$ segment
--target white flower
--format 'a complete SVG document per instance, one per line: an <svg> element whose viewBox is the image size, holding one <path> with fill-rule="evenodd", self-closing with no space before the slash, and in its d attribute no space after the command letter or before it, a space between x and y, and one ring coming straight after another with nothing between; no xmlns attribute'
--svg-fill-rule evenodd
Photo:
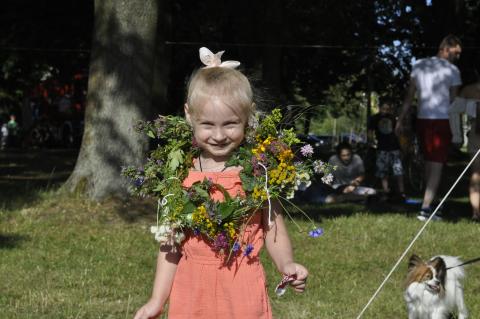
<svg viewBox="0 0 480 319"><path fill-rule="evenodd" d="M258 114L253 114L249 117L248 122L248 126L255 130L258 128L259 124Z"/></svg>
<svg viewBox="0 0 480 319"><path fill-rule="evenodd" d="M163 224L159 226L151 226L150 230L155 236L155 240L161 243L165 243L169 241L172 235L173 231L169 224Z"/></svg>
<svg viewBox="0 0 480 319"><path fill-rule="evenodd" d="M320 160L317 160L313 162L313 164L314 172L318 174L318 173L322 173L325 168L325 164L324 162Z"/></svg>
<svg viewBox="0 0 480 319"><path fill-rule="evenodd" d="M286 198L289 199L293 199L295 194L295 190L294 189L290 189L289 193L286 194Z"/></svg>
<svg viewBox="0 0 480 319"><path fill-rule="evenodd" d="M174 237L174 239L177 244L181 244L186 237L184 233L180 231L176 231Z"/></svg>
<svg viewBox="0 0 480 319"><path fill-rule="evenodd" d="M181 244L186 237L184 233L178 229L180 225L177 222L172 224L163 224L159 226L151 226L150 230L155 236L155 240L163 244L168 243L172 244L172 239L176 244Z"/></svg>
<svg viewBox="0 0 480 319"><path fill-rule="evenodd" d="M323 183L328 184L330 185L333 181L334 178L332 174L330 174L332 173L328 174L322 177L321 179Z"/></svg>
<svg viewBox="0 0 480 319"><path fill-rule="evenodd" d="M311 184L310 177L308 173L302 172L304 173L297 174L296 177L294 189L295 190L305 191Z"/></svg>

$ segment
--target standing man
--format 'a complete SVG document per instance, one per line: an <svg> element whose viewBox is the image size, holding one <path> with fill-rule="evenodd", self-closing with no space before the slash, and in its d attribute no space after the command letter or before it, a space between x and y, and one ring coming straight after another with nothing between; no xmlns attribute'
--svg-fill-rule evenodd
<svg viewBox="0 0 480 319"><path fill-rule="evenodd" d="M441 41L437 55L432 57L419 60L412 69L409 87L403 103L403 108L396 125L396 132L398 136L404 130L403 123L408 114L416 93L418 103L416 127L417 135L425 158L425 169L426 187L420 212L417 218L422 221L427 220L433 211L431 205L436 195L441 178L442 169L447 160L449 147L451 143L452 135L450 130L448 109L451 103L458 93L461 82L460 72L453 62L459 59L461 52L461 41L455 35L448 35ZM439 221L441 218L438 214L434 218Z"/></svg>

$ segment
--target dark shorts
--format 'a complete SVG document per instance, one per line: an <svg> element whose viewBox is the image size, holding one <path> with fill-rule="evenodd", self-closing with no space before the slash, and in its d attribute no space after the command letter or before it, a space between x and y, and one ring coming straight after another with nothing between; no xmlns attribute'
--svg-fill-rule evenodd
<svg viewBox="0 0 480 319"><path fill-rule="evenodd" d="M419 141L424 157L425 161L442 163L446 163L448 158L448 153L451 142L452 136L448 119L417 119L416 124L416 130Z"/></svg>
<svg viewBox="0 0 480 319"><path fill-rule="evenodd" d="M380 178L384 178L388 176L391 170L394 176L399 176L403 175L403 167L401 157L400 150L395 150L389 151L377 150L376 165L376 169L375 176Z"/></svg>

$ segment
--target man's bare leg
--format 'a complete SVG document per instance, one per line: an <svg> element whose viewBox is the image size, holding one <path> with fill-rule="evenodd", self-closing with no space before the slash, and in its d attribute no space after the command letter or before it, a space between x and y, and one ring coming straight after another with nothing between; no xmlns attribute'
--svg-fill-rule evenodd
<svg viewBox="0 0 480 319"><path fill-rule="evenodd" d="M443 167L443 163L426 161L425 163L426 187L422 204L422 208L429 208L435 198L441 179L442 171Z"/></svg>

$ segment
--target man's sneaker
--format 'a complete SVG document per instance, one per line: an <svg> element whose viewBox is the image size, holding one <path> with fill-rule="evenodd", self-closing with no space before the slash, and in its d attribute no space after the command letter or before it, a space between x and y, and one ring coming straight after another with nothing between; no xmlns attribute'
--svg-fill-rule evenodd
<svg viewBox="0 0 480 319"><path fill-rule="evenodd" d="M417 219L421 221L425 221L429 219L431 214L433 213L432 209L429 207L425 208L422 208L419 214L418 216L417 214ZM433 221L441 221L442 219L441 212L439 209L436 214L432 218Z"/></svg>

